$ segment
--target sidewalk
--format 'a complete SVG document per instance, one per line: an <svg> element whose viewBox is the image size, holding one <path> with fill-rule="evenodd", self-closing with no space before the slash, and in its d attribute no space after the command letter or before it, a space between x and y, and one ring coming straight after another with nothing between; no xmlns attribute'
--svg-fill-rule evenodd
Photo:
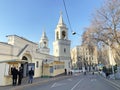
<svg viewBox="0 0 120 90"><path fill-rule="evenodd" d="M108 79L109 81L115 84L120 88L120 80Z"/></svg>
<svg viewBox="0 0 120 90"><path fill-rule="evenodd" d="M0 86L0 90L22 90L22 88L30 86L39 85L44 84L44 83L56 80L63 79L71 77L72 76L66 75L68 76L63 75L61 76L60 76L49 78L42 78L38 77L40 78L35 78L32 84L28 84L28 78L24 78L22 81L22 84L18 86L14 86L10 85L6 86Z"/></svg>
<svg viewBox="0 0 120 90"><path fill-rule="evenodd" d="M99 76L103 78L106 80L106 81L114 85L120 89L120 79L113 79L107 78L101 75Z"/></svg>

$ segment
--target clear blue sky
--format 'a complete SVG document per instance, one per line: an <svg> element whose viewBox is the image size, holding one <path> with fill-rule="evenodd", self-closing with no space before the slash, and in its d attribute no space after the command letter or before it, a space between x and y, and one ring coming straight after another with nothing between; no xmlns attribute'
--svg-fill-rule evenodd
<svg viewBox="0 0 120 90"><path fill-rule="evenodd" d="M39 42L40 39L44 28L46 29L46 33L49 39L49 45L52 55L53 49L53 43L55 36L55 29L59 19L60 14L59 13L61 10L63 13L63 17L64 21L68 28L69 28L70 28L68 22L65 11L64 6L62 0L0 0L0 41L5 42L7 42L7 38L4 36L8 35L12 35L15 34L23 37L34 42ZM75 47L76 45L80 45L80 40L79 38L83 32L85 27L89 26L90 25L90 21L92 17L92 13L94 12L96 8L98 8L103 4L103 0L65 0L66 5L69 17L73 30L77 32L77 35L73 36L71 33L71 30L69 29L69 38L71 41L71 48Z"/></svg>

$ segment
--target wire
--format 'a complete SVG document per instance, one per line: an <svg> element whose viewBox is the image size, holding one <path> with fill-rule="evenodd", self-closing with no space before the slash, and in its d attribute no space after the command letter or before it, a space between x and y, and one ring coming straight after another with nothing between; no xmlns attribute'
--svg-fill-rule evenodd
<svg viewBox="0 0 120 90"><path fill-rule="evenodd" d="M66 5L64 0L63 1L63 2L65 10L67 17L70 28L71 32L73 32L72 29L70 21L67 10Z"/></svg>

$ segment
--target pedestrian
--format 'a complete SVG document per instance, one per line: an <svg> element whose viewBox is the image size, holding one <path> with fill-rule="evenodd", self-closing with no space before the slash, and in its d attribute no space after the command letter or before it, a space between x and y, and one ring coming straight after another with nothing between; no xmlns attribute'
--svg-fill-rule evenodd
<svg viewBox="0 0 120 90"><path fill-rule="evenodd" d="M109 72L106 72L106 78L109 78Z"/></svg>
<svg viewBox="0 0 120 90"><path fill-rule="evenodd" d="M12 72L11 70L12 76L12 80L13 84L12 82L13 86L16 86L17 80L18 71L15 66L14 68L13 66Z"/></svg>
<svg viewBox="0 0 120 90"><path fill-rule="evenodd" d="M21 85L22 80L23 76L23 71L22 67L19 67L18 76L18 85Z"/></svg>
<svg viewBox="0 0 120 90"><path fill-rule="evenodd" d="M65 67L65 75L67 75L67 69Z"/></svg>
<svg viewBox="0 0 120 90"><path fill-rule="evenodd" d="M29 74L29 79L28 83L32 83L33 81L34 71L32 69L31 67L31 69L28 74Z"/></svg>

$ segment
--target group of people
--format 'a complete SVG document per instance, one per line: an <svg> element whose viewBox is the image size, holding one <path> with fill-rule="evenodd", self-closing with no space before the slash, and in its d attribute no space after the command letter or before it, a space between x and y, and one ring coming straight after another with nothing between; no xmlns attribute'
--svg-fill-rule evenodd
<svg viewBox="0 0 120 90"><path fill-rule="evenodd" d="M17 67L13 67L12 69L11 67L12 80L12 85L15 86L18 84L19 85L21 85L22 80L23 76L23 70L21 66L18 71L16 68ZM30 69L28 73L29 77L28 83L32 83L33 81L34 72L31 67L31 71ZM18 81L18 82L17 83L17 81Z"/></svg>
<svg viewBox="0 0 120 90"><path fill-rule="evenodd" d="M21 83L23 76L23 70L20 66L19 70L16 69L16 67L12 67L14 68L11 68L12 80L13 83L12 83L14 87L17 83L17 78L18 80L18 85L21 85Z"/></svg>

